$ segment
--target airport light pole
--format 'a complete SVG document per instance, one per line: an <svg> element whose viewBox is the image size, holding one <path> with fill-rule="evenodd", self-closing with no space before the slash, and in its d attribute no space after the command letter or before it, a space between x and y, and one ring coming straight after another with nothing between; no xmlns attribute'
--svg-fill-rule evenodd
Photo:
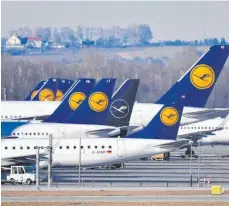
<svg viewBox="0 0 229 206"><path fill-rule="evenodd" d="M78 185L80 188L81 184L81 136L79 139L79 167L78 176L79 174L78 179Z"/></svg>
<svg viewBox="0 0 229 206"><path fill-rule="evenodd" d="M52 161L52 136L50 133L49 138L49 144L48 153L49 151L48 156L48 187L51 188L51 181L52 177L51 173Z"/></svg>
<svg viewBox="0 0 229 206"><path fill-rule="evenodd" d="M191 153L190 158L190 185L192 188L192 149L193 141L189 141L190 149Z"/></svg>
<svg viewBox="0 0 229 206"><path fill-rule="evenodd" d="M36 188L39 189L39 148L37 145L37 147L36 150L37 148L36 153Z"/></svg>
<svg viewBox="0 0 229 206"><path fill-rule="evenodd" d="M199 148L199 157L198 170L198 184L200 187L200 170L201 156L201 142L202 141L198 140Z"/></svg>

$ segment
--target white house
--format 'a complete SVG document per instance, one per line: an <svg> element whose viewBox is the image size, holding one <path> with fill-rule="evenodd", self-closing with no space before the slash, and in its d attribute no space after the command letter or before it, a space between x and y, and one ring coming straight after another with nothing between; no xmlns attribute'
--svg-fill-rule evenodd
<svg viewBox="0 0 229 206"><path fill-rule="evenodd" d="M6 49L25 49L27 42L28 38L21 38L21 37L17 35L14 35L10 37L6 42Z"/></svg>
<svg viewBox="0 0 229 206"><path fill-rule="evenodd" d="M21 38L18 36L14 35L10 37L6 42L7 45L21 45L22 43L21 42Z"/></svg>

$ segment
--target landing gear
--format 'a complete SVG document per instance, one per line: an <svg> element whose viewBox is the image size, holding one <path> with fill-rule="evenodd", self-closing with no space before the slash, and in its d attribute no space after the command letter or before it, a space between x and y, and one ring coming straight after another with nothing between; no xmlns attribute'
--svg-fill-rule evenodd
<svg viewBox="0 0 229 206"><path fill-rule="evenodd" d="M184 155L181 155L182 158L189 157L191 157L191 153L192 155L192 157L196 158L198 158L198 155L195 155L195 153L192 149L192 152L190 148L186 148L188 149L186 150Z"/></svg>
<svg viewBox="0 0 229 206"><path fill-rule="evenodd" d="M145 161L149 159L148 157L143 157L145 158L140 158L140 160Z"/></svg>
<svg viewBox="0 0 229 206"><path fill-rule="evenodd" d="M107 166L106 168L111 169L115 169L123 167L124 169L124 163L122 164L115 164Z"/></svg>
<svg viewBox="0 0 229 206"><path fill-rule="evenodd" d="M185 155L190 157L192 153L192 156L196 154L195 153L192 149L192 152L190 148L189 148L185 151Z"/></svg>

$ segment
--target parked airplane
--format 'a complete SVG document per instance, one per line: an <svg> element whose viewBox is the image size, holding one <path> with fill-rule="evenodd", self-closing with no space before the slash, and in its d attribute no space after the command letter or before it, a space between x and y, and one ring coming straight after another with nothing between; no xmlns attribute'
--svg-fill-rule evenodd
<svg viewBox="0 0 229 206"><path fill-rule="evenodd" d="M116 164L160 153L168 152L176 149L187 143L188 140L176 141L179 126L182 114L183 106L183 101L179 99L177 103L169 104L164 105L158 113L143 130L123 138L79 138L83 136L78 135L73 138L64 139L62 138L53 138L53 157L52 166L78 166L80 161L82 166L98 166ZM15 164L25 164L30 159L35 158L37 147L41 147L41 151L45 151L42 148L49 146L49 138L10 139L6 138L1 140L2 142L1 146L2 152L2 167L6 167Z"/></svg>
<svg viewBox="0 0 229 206"><path fill-rule="evenodd" d="M186 107L184 109L184 113L182 121L182 125L199 120L199 118L207 120L208 116L205 118L205 116L210 114L214 115L214 113L226 109L212 109L200 108L204 107L211 92L214 87L217 80L228 57L229 51L229 45L222 46L218 45L210 48L210 50L205 54L191 67L189 71L174 84L165 95L163 95L158 102L154 104L140 103L134 103L133 113L130 122L132 124L143 125L147 125L150 120L162 107L166 103L172 100L177 97L173 93L181 94L185 94L187 99ZM59 106L60 102L38 102L2 101L2 110L1 119L7 119L32 118L42 116L47 116L52 114L56 109ZM152 113L147 112L152 110ZM111 110L115 110L114 108Z"/></svg>
<svg viewBox="0 0 229 206"><path fill-rule="evenodd" d="M180 127L178 138L179 140L186 139L192 141L194 147L206 145L217 146L215 145L228 146L229 144L229 116L228 114L226 118L219 118L207 120L200 123L196 123ZM188 149L185 153L189 155L191 151L190 152L190 147L187 147ZM191 152L194 154L194 151ZM186 146L182 146L184 147L186 148Z"/></svg>
<svg viewBox="0 0 229 206"><path fill-rule="evenodd" d="M81 100L82 93L79 95L75 93L71 94L71 91L63 101L61 105L51 116L41 123L22 121L16 122L18 121L2 122L1 125L1 137L15 137L26 138L30 137L34 138L37 137L41 138L46 137L51 134L56 137L65 137L69 138L74 137L77 135L87 136L87 131L94 131L94 135L101 135L111 131L115 131L117 126L121 127L128 125L134 102L137 90L140 81L135 79L125 81L117 91L111 98L114 89L115 79L102 79L94 88L91 93L82 103L79 108L74 100ZM120 107L120 102L126 104L126 108L125 113L120 114L110 110L113 106ZM65 113L70 114L68 117ZM72 114L69 113L73 110Z"/></svg>

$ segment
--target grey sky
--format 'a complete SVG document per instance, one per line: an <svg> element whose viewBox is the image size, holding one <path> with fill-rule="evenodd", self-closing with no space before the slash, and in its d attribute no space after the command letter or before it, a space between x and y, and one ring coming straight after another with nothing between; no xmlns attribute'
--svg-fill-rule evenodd
<svg viewBox="0 0 229 206"><path fill-rule="evenodd" d="M69 26L74 29L78 25L108 28L114 25L118 25L124 27L134 23L140 24L142 23L150 25L153 32L153 35L156 40L163 39L174 39L178 38L183 39L202 39L205 37L224 37L229 41L229 14L228 10L229 6L229 2L118 2L62 2L58 1L42 2L34 1L36 2L2 2L2 34L3 36L7 35L8 31L26 25L32 28L39 26L52 26L54 27Z"/></svg>

